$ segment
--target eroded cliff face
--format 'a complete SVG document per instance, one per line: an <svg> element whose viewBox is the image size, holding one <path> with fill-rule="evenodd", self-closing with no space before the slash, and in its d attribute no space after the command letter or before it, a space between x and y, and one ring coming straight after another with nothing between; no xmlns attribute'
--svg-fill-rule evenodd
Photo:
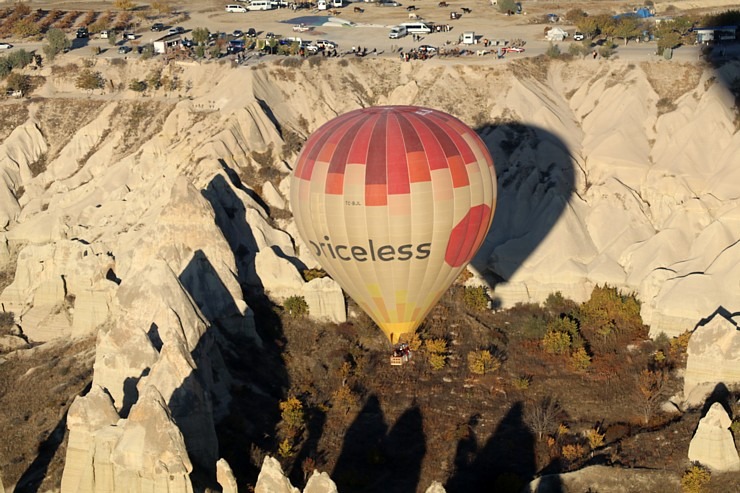
<svg viewBox="0 0 740 493"><path fill-rule="evenodd" d="M63 75L49 73L43 96L25 106L26 115L4 131L0 150L0 226L4 226L1 260L12 281L0 294L4 310L13 312L24 336L33 342L98 333L91 393L77 399L68 419L70 434L63 491L95 491L99 477L112 492L136 478L143 488L163 488L156 491L190 491L192 471L215 479L218 454L215 427L227 408L230 376L224 369L221 336L238 337L257 349L262 344L248 300L265 295L277 303L294 293L306 297L312 316L340 323L346 318L343 294L332 280L305 283L300 270L316 266L290 220L287 177L302 139L331 117L359 107L378 104L413 104L446 110L477 129L495 157L500 196L492 230L473 264L481 280L496 286L493 295L504 308L520 301L540 301L556 290L576 300L586 300L595 284L607 283L639 294L645 319L653 333L679 334L721 306L736 311L740 225L735 161L740 142L732 96L711 71L674 64L634 65L616 60L603 64L522 60L505 68L434 63L400 63L378 60L304 62L299 68L273 64L241 69L217 65L170 65L163 70L175 83L146 97L125 91L89 96L71 93ZM106 66L100 60L97 67L115 87L127 77L149 73L153 65ZM666 85L666 73L677 74L681 84ZM167 461L151 463L160 451Z"/></svg>

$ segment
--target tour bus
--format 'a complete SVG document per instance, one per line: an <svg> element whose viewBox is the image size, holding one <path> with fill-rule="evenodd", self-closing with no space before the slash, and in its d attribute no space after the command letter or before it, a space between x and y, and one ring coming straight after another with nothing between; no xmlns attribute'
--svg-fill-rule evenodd
<svg viewBox="0 0 740 493"><path fill-rule="evenodd" d="M427 24L423 22L414 22L410 23L403 23L399 25L406 28L407 33L414 34L428 34L432 32L432 28Z"/></svg>
<svg viewBox="0 0 740 493"><path fill-rule="evenodd" d="M271 0L253 0L246 8L251 11L270 10L275 8Z"/></svg>

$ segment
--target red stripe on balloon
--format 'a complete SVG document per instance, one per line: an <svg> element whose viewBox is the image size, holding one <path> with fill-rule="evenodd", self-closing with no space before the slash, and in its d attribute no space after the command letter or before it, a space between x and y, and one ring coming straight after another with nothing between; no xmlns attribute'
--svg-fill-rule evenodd
<svg viewBox="0 0 740 493"><path fill-rule="evenodd" d="M357 133L348 157L348 164L359 164L366 165L369 151L369 147L373 129L378 117L375 113L364 118L363 117L362 125L357 132Z"/></svg>
<svg viewBox="0 0 740 493"><path fill-rule="evenodd" d="M388 194L408 194L410 190L408 158L405 144L398 120L395 116L388 119L387 132L387 156Z"/></svg>

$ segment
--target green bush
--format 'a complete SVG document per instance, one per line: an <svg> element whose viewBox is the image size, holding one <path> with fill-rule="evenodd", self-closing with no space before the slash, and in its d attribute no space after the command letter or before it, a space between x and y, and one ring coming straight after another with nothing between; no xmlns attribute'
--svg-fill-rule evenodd
<svg viewBox="0 0 740 493"><path fill-rule="evenodd" d="M58 54L71 47L71 40L68 39L65 33L60 29L56 28L52 28L47 31L46 38L47 44L43 46L43 50L49 60L53 60Z"/></svg>
<svg viewBox="0 0 740 493"><path fill-rule="evenodd" d="M306 282L310 282L311 280L319 278L323 278L327 276L327 274L324 270L320 269L308 269L303 271L303 277Z"/></svg>
<svg viewBox="0 0 740 493"><path fill-rule="evenodd" d="M136 80L131 80L128 87L132 90L136 92L142 92L146 90L147 86L145 82L144 81Z"/></svg>
<svg viewBox="0 0 740 493"><path fill-rule="evenodd" d="M309 308L307 303L304 297L295 295L286 299L283 304L283 307L288 314L293 317L298 318L305 317L309 315Z"/></svg>
<svg viewBox="0 0 740 493"><path fill-rule="evenodd" d="M0 57L0 78L4 78L6 77L11 73L12 69L12 65L8 58L9 57Z"/></svg>
<svg viewBox="0 0 740 493"><path fill-rule="evenodd" d="M29 64L33 62L34 57L33 53L29 52L24 49L20 49L9 54L7 58L12 68L17 68L21 69L26 67Z"/></svg>
<svg viewBox="0 0 740 493"><path fill-rule="evenodd" d="M466 307L476 311L483 311L489 309L490 299L486 287L482 286L468 286L464 288L463 299Z"/></svg>
<svg viewBox="0 0 740 493"><path fill-rule="evenodd" d="M554 44L551 41L545 53L546 57L547 56L550 58L559 58L561 55L561 51L559 46Z"/></svg>

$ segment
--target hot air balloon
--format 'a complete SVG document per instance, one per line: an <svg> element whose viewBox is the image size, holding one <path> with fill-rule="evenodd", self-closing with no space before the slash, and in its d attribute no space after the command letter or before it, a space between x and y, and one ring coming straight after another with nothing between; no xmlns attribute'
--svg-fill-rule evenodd
<svg viewBox="0 0 740 493"><path fill-rule="evenodd" d="M298 158L291 179L291 205L298 231L318 262L378 325L393 345L405 333L413 333L436 303L474 255L486 236L495 210L496 182L492 159L485 145L475 132L455 117L436 110L410 106L385 106L355 110L335 118L320 127L309 137Z"/></svg>

